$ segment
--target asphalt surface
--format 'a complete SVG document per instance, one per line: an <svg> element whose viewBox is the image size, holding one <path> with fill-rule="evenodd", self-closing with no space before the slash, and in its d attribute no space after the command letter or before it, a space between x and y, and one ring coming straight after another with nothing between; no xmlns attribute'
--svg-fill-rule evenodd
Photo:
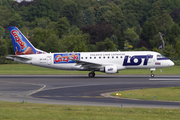
<svg viewBox="0 0 180 120"><path fill-rule="evenodd" d="M169 76L165 75L161 76L156 75L155 78L151 78L147 75L98 75L94 78L88 78L87 75L0 75L0 101L6 101L19 102L24 101L32 103L58 104L65 105L82 105L105 106L131 107L159 108L180 108L180 102L175 102L153 101L135 100L127 99L111 98L108 93L110 92L128 90L135 89L154 88L167 87L171 87L180 86L180 76Z"/></svg>

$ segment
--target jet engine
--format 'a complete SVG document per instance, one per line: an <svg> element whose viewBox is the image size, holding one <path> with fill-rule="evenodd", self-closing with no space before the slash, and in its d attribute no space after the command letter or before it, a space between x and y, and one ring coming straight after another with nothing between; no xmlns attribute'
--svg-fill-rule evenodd
<svg viewBox="0 0 180 120"><path fill-rule="evenodd" d="M111 74L118 73L117 67L115 66L106 66L102 68L101 67L100 72L104 72L108 74Z"/></svg>

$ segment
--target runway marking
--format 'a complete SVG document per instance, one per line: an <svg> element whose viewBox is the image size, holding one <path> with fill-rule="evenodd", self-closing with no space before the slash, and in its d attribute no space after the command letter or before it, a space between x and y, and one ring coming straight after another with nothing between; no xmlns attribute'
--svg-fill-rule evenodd
<svg viewBox="0 0 180 120"><path fill-rule="evenodd" d="M10 97L10 95L3 95L3 97Z"/></svg>
<svg viewBox="0 0 180 120"><path fill-rule="evenodd" d="M19 95L15 96L18 97L23 97L25 96Z"/></svg>
<svg viewBox="0 0 180 120"><path fill-rule="evenodd" d="M43 87L37 90L26 95L27 97L33 94L42 90L47 86L43 84L29 83L23 82L19 82L5 81L0 81L0 82L13 83L27 84L40 86L44 86Z"/></svg>
<svg viewBox="0 0 180 120"><path fill-rule="evenodd" d="M68 86L56 87L50 88L45 90L51 90L60 89L67 88L80 87L84 87L88 86L86 87L90 86L101 85L107 85L107 84L86 84L88 85L84 84L86 85L76 85ZM108 86L109 85L111 84L108 84ZM113 83L112 85L114 85Z"/></svg>
<svg viewBox="0 0 180 120"><path fill-rule="evenodd" d="M90 96L80 96L86 98L90 98Z"/></svg>
<svg viewBox="0 0 180 120"><path fill-rule="evenodd" d="M45 84L43 87L37 90L26 95L28 97L29 96L42 90L47 86ZM38 85L38 84L37 83L37 85ZM39 83L39 85L40 85L40 84ZM41 85L42 85L42 84L41 83Z"/></svg>
<svg viewBox="0 0 180 120"><path fill-rule="evenodd" d="M58 98L64 97L77 98L106 98L102 96L34 96L40 98L40 97L49 98L55 97Z"/></svg>
<svg viewBox="0 0 180 120"><path fill-rule="evenodd" d="M0 95L0 97L24 97L26 96L18 95Z"/></svg>
<svg viewBox="0 0 180 120"><path fill-rule="evenodd" d="M158 80L171 81L176 81L180 80L180 79L176 79L172 78L173 79L160 78L150 78L149 80L153 81L154 79L154 81Z"/></svg>

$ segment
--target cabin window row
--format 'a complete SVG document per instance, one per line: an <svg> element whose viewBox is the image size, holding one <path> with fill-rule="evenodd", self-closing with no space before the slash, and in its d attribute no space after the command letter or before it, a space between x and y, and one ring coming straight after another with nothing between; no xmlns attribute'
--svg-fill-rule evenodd
<svg viewBox="0 0 180 120"><path fill-rule="evenodd" d="M122 58L122 56L118 56L114 57L116 56L108 57L110 56L106 57L105 56L103 57L89 57L89 59L102 59L109 58L107 59L111 58L113 59L116 58ZM81 57L81 59L88 59L88 57Z"/></svg>

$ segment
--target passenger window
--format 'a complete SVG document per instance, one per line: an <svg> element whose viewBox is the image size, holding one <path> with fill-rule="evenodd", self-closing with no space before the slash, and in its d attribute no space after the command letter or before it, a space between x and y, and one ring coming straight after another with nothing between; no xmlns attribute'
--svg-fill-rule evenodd
<svg viewBox="0 0 180 120"><path fill-rule="evenodd" d="M115 57L118 58L118 56Z"/></svg>
<svg viewBox="0 0 180 120"><path fill-rule="evenodd" d="M83 59L83 57L80 58Z"/></svg>
<svg viewBox="0 0 180 120"><path fill-rule="evenodd" d="M93 58L96 59L96 57Z"/></svg>
<svg viewBox="0 0 180 120"><path fill-rule="evenodd" d="M92 58L91 56L90 59Z"/></svg>
<svg viewBox="0 0 180 120"><path fill-rule="evenodd" d="M109 60L109 57L108 58Z"/></svg>
<svg viewBox="0 0 180 120"><path fill-rule="evenodd" d="M87 57L86 58L87 60Z"/></svg>
<svg viewBox="0 0 180 120"><path fill-rule="evenodd" d="M101 59L101 57L98 58Z"/></svg>
<svg viewBox="0 0 180 120"><path fill-rule="evenodd" d="M111 57L114 58L114 56Z"/></svg>
<svg viewBox="0 0 180 120"><path fill-rule="evenodd" d="M104 57L103 57L104 59L106 58Z"/></svg>

